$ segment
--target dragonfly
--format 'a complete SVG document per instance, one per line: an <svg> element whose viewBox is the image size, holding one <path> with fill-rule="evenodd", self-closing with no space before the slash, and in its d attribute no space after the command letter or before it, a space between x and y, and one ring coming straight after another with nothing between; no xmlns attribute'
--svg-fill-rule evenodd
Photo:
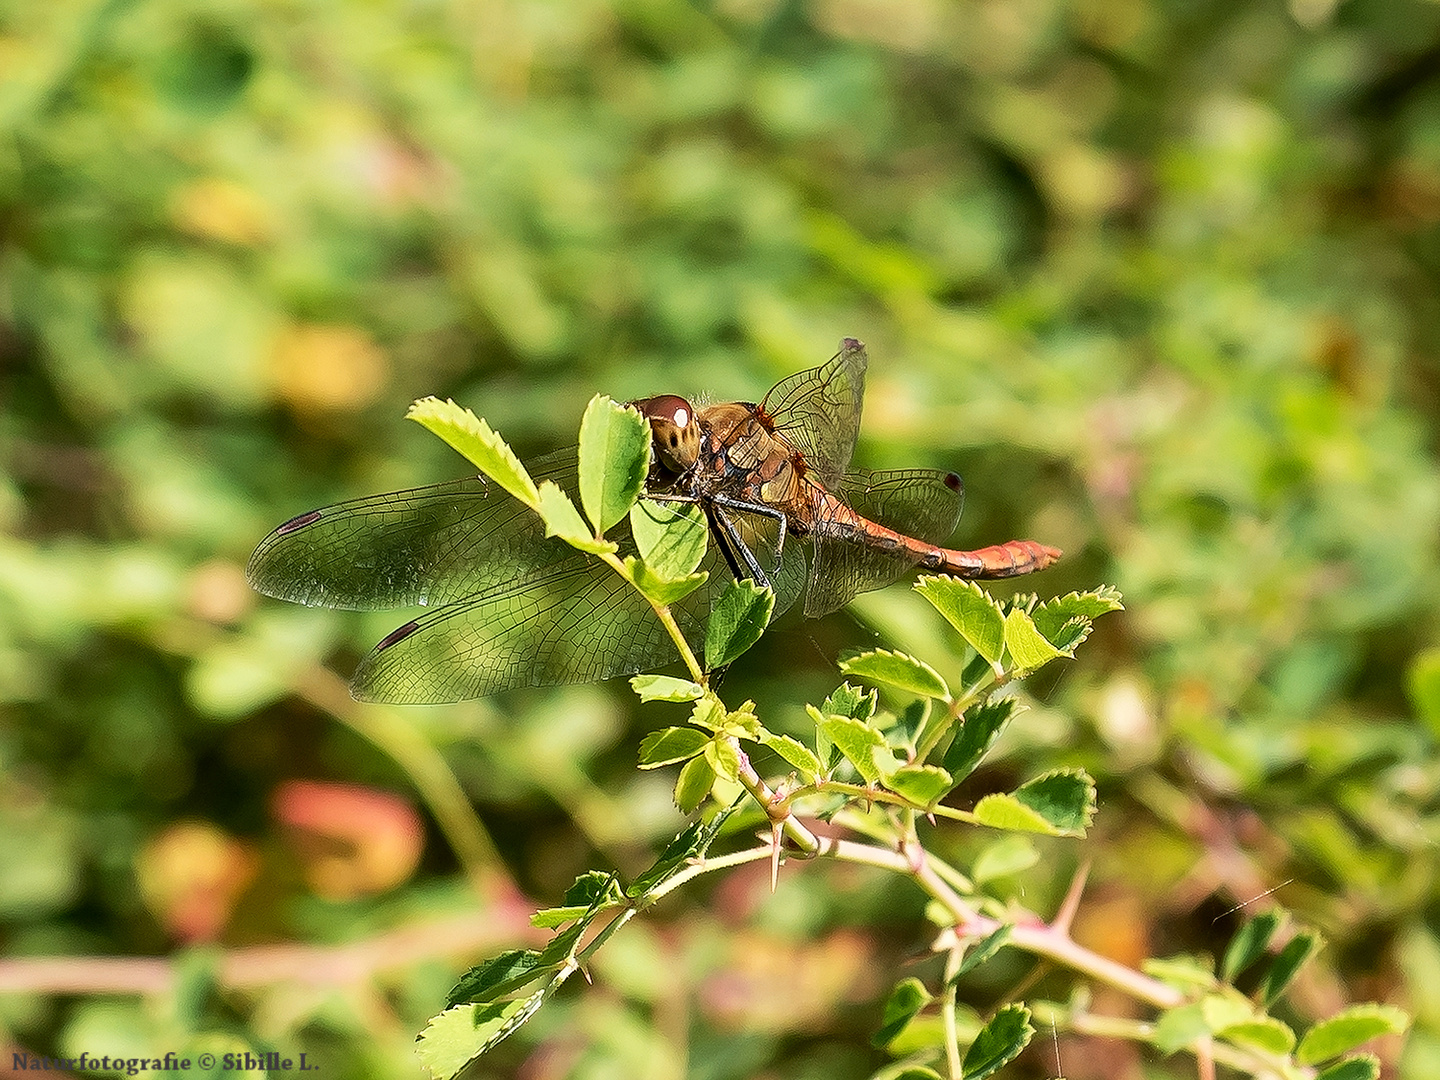
<svg viewBox="0 0 1440 1080"><path fill-rule="evenodd" d="M360 663L350 690L361 701L420 704L455 702L518 687L594 681L664 666L678 659L674 644L647 601L609 566L546 534L540 517L482 475L357 499L304 513L282 524L259 544L247 565L248 580L260 593L305 605L365 611L427 605L434 609L388 633ZM967 578L1005 578L1045 569L1061 556L1059 549L1030 540L1014 540L974 550L946 548L963 508L964 487L957 473L925 469L860 471L849 468L862 413L867 357L863 343L847 337L829 362L779 380L759 402L724 402L694 408L683 396L665 394L632 402L651 426L651 461L641 505L699 507L708 529L704 585L671 606L685 637L699 650L712 605L733 581L747 578L775 592L772 620L797 603L809 618L837 611L859 593L888 585L915 568ZM539 458L527 467L535 481L553 480L574 499L579 487L574 449ZM624 554L636 551L627 520L606 534Z"/></svg>

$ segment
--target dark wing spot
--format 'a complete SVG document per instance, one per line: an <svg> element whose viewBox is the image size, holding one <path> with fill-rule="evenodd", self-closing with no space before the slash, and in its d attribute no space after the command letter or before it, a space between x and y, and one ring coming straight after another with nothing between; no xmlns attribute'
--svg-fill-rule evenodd
<svg viewBox="0 0 1440 1080"><path fill-rule="evenodd" d="M298 530L312 524L322 517L323 511L318 509L293 518L279 526L275 531L276 535L284 535Z"/></svg>
<svg viewBox="0 0 1440 1080"><path fill-rule="evenodd" d="M375 647L376 652L383 651L409 636L419 629L419 621L412 620L386 635Z"/></svg>

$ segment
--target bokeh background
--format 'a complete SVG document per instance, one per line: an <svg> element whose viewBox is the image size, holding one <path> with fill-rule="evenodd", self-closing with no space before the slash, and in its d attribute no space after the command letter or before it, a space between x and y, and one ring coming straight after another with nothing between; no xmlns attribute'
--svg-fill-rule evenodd
<svg viewBox="0 0 1440 1080"><path fill-rule="evenodd" d="M663 775L635 773L637 739L677 716L637 706L624 684L530 691L450 708L357 708L342 689L355 658L406 616L314 612L255 597L242 576L249 550L277 522L331 500L463 475L463 462L401 416L412 398L451 395L491 421L525 455L568 444L592 392L749 398L858 335L873 356L860 463L958 468L970 490L961 546L1030 535L1066 549L1064 563L1023 586L1051 594L1113 582L1128 603L1036 697L972 789L975 797L1054 765L1083 764L1101 783L1101 812L1090 838L993 856L990 889L1047 912L1082 858L1096 864L1078 933L1119 960L1222 949L1245 903L1268 889L1331 942L1286 1006L1300 1023L1356 999L1388 1000L1417 1013L1409 1041L1380 1047L1393 1076L1440 1076L1436 735L1440 735L1437 412L1440 401L1440 5L1428 0L982 0L409 0L2 0L0 35L0 948L9 959L0 1013L6 1043L43 1053L225 1046L306 1050L334 1076L418 1075L411 1039L465 964L526 939L525 916L590 866L635 871L679 824ZM789 867L772 898L762 869L698 885L618 936L592 976L498 1052L481 1076L864 1077L887 1060L867 1043L891 981L927 969L920 897L907 884L851 867ZM823 622L780 626L730 674L723 692L784 728L835 685L838 650L880 641L953 666L952 642L899 586ZM1061 1037L1068 1078L1193 1075L1185 1061ZM997 960L966 981L966 1000L983 1012L1027 976L1019 957ZM992 839L947 829L935 846L964 865ZM1055 1075L1048 1045L1010 1067L1015 1077ZM17 969L16 957L81 958Z"/></svg>

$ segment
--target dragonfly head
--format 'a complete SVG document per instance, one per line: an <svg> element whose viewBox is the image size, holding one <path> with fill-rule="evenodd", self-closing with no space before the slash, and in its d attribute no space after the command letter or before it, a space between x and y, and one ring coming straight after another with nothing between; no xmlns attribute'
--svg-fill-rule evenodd
<svg viewBox="0 0 1440 1080"><path fill-rule="evenodd" d="M652 447L657 457L665 468L677 474L683 473L690 469L698 459L700 450L700 430L693 408L687 400L676 395L661 395L632 403L649 422L652 433Z"/></svg>

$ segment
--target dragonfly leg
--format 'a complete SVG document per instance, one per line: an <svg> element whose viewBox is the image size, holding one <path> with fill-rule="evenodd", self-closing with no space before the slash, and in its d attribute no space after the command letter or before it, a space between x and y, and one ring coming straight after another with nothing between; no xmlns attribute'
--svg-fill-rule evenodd
<svg viewBox="0 0 1440 1080"><path fill-rule="evenodd" d="M707 505L705 509L723 556L736 580L748 577L763 588L774 588L769 577L760 567L754 555L740 538L733 523L719 505Z"/></svg>
<svg viewBox="0 0 1440 1080"><path fill-rule="evenodd" d="M772 518L777 522L777 537L774 562L771 573L778 573L782 565L783 549L787 534L788 522L786 515L778 509L768 505L739 500L722 495L713 495L712 500L716 505L740 512L749 513Z"/></svg>

